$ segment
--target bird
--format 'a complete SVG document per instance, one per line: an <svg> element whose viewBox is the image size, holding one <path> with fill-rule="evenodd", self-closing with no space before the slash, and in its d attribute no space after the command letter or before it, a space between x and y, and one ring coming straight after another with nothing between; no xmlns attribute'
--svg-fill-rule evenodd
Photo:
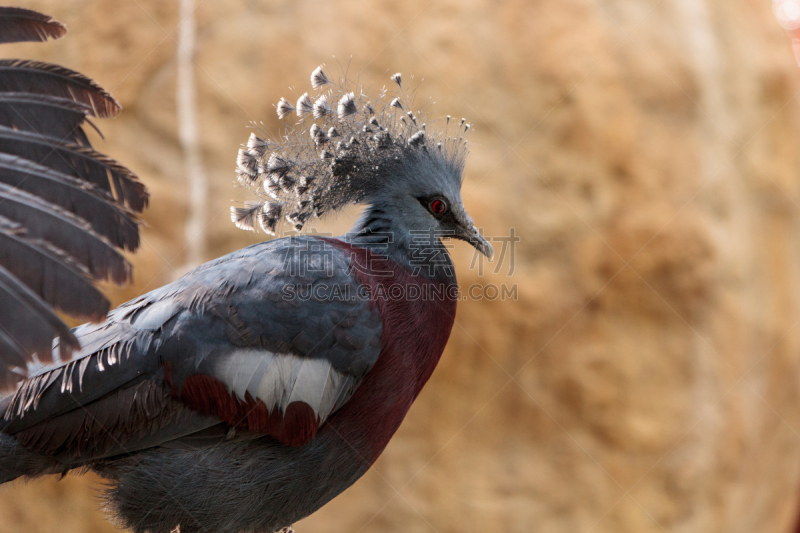
<svg viewBox="0 0 800 533"><path fill-rule="evenodd" d="M83 127L87 124L96 129L90 118L115 117L122 106L108 92L90 78L59 65L23 59L0 59L0 390L13 390L26 375L28 362L52 363L52 340L58 337L59 355L65 358L80 347L77 339L56 313L57 309L82 319L104 320L111 303L94 284L105 279L121 285L132 280L132 268L121 251L135 251L140 243L138 214L146 207L150 193L133 172L93 148ZM67 28L57 20L35 11L13 7L0 7L0 43L32 41L37 42L64 37Z"/></svg>
<svg viewBox="0 0 800 533"><path fill-rule="evenodd" d="M274 135L258 124L236 157L235 182L253 192L255 199L231 208L231 220L239 229L268 233L271 238L205 263L173 282L112 309L103 322L85 324L72 331L81 349L31 373L13 393L0 400L0 484L19 478L91 470L107 480L106 505L119 524L137 533L199 533L290 532L295 522L313 513L357 481L381 455L439 362L454 324L459 292L448 239L461 239L489 258L494 251L466 211L461 194L470 125L466 121L432 117L429 105L417 107L399 72L380 90L332 73L322 64L310 76L311 88L293 103L283 97L275 107L284 129ZM351 230L338 237L302 232L308 223L353 205L363 209Z"/></svg>

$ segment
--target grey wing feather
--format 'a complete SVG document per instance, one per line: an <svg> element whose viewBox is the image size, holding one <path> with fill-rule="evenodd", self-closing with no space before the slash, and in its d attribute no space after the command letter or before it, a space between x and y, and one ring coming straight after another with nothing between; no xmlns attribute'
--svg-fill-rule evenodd
<svg viewBox="0 0 800 533"><path fill-rule="evenodd" d="M112 311L104 323L83 325L73 331L83 346L76 359L42 368L22 384L18 392L0 402L6 420L0 422L1 431L14 435L50 431L49 439L63 447L81 441L74 434L75 413L94 408L122 432L117 440L155 446L208 429L209 424L223 422L209 413L198 412L199 417L178 416L185 407L180 396L184 382L195 375L211 376L225 385L234 399L262 401L269 410L284 410L293 402L305 402L314 412L320 425L350 398L380 354L382 326L380 318L367 299L335 301L313 298L301 302L283 297L285 285L320 280L354 286L358 283L349 273L349 258L336 250L332 272L295 274L284 258L309 244L303 239L284 239L256 245L208 263L173 283L127 303ZM145 439L123 422L134 419L148 430L144 415L130 412L130 406L121 403L125 391L142 386L164 406L165 416L183 420L184 427L166 429L166 421L158 412L150 422L156 431ZM104 441L78 453L100 458L122 450L117 443ZM159 396L149 387L154 386L171 399ZM39 445L49 440L36 433ZM303 261L302 251L294 261Z"/></svg>

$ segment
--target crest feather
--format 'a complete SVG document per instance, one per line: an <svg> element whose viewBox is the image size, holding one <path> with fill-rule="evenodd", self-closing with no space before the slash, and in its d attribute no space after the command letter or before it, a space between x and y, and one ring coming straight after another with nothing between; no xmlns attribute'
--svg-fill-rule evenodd
<svg viewBox="0 0 800 533"><path fill-rule="evenodd" d="M269 148L269 143L265 140L259 137L255 133L251 133L251 134L248 140L247 147L251 153L258 157L263 157Z"/></svg>
<svg viewBox="0 0 800 533"><path fill-rule="evenodd" d="M276 107L277 112L279 119L283 119L287 116L292 112L295 111L295 107L289 102L282 97Z"/></svg>
<svg viewBox="0 0 800 533"><path fill-rule="evenodd" d="M248 231L255 231L255 224L263 206L263 202L251 201L245 202L245 207L231 207L231 219L237 228Z"/></svg>
<svg viewBox="0 0 800 533"><path fill-rule="evenodd" d="M319 66L312 72L311 77L311 84L314 89L317 89L323 86L332 83L323 71L323 66Z"/></svg>
<svg viewBox="0 0 800 533"><path fill-rule="evenodd" d="M308 94L309 93L305 93L297 100L296 110L298 117L302 117L307 114L313 113L313 104L311 99Z"/></svg>
<svg viewBox="0 0 800 533"><path fill-rule="evenodd" d="M316 101L313 106L313 115L316 120L324 116L332 114L333 110L327 100L327 95L323 94Z"/></svg>
<svg viewBox="0 0 800 533"><path fill-rule="evenodd" d="M338 103L338 114L339 118L343 118L355 114L357 111L355 100L354 93L350 92L341 97Z"/></svg>
<svg viewBox="0 0 800 533"><path fill-rule="evenodd" d="M298 98L296 107L282 97L276 107L279 118L286 118L296 110L300 122L286 125L285 133L268 141L253 133L237 156L236 172L240 182L258 195L262 200L231 209L231 219L239 228L254 231L256 227L274 235L280 222L286 221L299 232L309 220L350 204L363 202L404 176L422 175L435 168L460 181L467 148L464 136L470 125L451 125L449 118L438 121L430 120L428 114L413 105L413 95L402 89L402 76L398 73L390 77L396 85L395 90L374 90L353 84L346 79L334 84L320 65L311 75L312 88L326 88L315 96L305 92Z"/></svg>

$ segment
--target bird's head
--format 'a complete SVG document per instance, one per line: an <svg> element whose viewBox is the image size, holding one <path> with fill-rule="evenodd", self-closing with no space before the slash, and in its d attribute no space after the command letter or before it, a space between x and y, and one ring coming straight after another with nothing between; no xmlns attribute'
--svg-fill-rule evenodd
<svg viewBox="0 0 800 533"><path fill-rule="evenodd" d="M400 241L410 238L420 244L442 238L453 238L467 241L480 252L490 258L493 254L492 246L478 231L464 206L461 194L461 168L450 165L445 156L423 151L408 153L388 168L389 175L386 185L368 195L365 202L370 205L363 218L363 223L369 223L371 217L382 216L391 218L391 226L398 234L394 238Z"/></svg>
<svg viewBox="0 0 800 533"><path fill-rule="evenodd" d="M450 237L467 241L489 258L493 252L491 245L478 231L464 207L460 192L464 162L467 151L465 135L471 126L463 119L459 122L448 117L427 122L427 115L412 107L411 97L403 88L401 74L390 76L397 89L391 93L385 88L376 94L365 94L363 87L351 87L346 78L335 84L320 66L310 75L314 94L303 93L294 104L282 98L276 107L280 119L297 116L298 123L287 123L287 130L281 137L268 140L254 133L239 153L237 171L239 182L256 192L262 198L243 207L231 207L231 218L238 228L254 231L259 226L267 233L274 234L280 221L286 219L298 232L310 220L350 204L366 204L368 208L360 225L370 231L396 232L395 239L402 240L419 236Z"/></svg>

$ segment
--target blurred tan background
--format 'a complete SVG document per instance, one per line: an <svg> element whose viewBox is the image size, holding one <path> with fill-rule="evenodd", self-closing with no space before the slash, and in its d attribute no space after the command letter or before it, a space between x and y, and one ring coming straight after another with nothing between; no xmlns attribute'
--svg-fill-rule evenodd
<svg viewBox="0 0 800 533"><path fill-rule="evenodd" d="M309 72L323 61L337 74L336 58L364 79L384 84L392 71L423 78L419 99L432 98L438 113L467 118L475 126L463 193L467 208L489 235L505 235L512 226L520 237L513 274L470 271L471 251L458 243L454 252L462 285L496 283L518 286L519 301L462 301L453 334L441 364L382 458L360 482L321 511L295 526L299 533L435 532L606 533L616 532L789 533L800 508L800 122L800 75L786 34L776 22L770 0L367 0L355 2L197 0L194 70L202 164L210 189L200 237L188 243L184 234L190 199L176 111L176 51L181 19L177 0L22 0L22 5L49 13L67 24L70 33L62 41L2 48L2 54L57 62L90 75L119 98L125 109L120 118L98 124L107 138L95 146L134 169L153 191L142 249L134 258L136 286L110 292L117 303L173 280L197 254L206 261L260 239L234 228L228 219L230 200L245 197L233 184L236 153L254 119L276 132L275 102L307 91ZM102 516L98 478L73 476L0 486L0 532L98 532L115 530ZM318 229L342 232L354 214L348 213Z"/></svg>

